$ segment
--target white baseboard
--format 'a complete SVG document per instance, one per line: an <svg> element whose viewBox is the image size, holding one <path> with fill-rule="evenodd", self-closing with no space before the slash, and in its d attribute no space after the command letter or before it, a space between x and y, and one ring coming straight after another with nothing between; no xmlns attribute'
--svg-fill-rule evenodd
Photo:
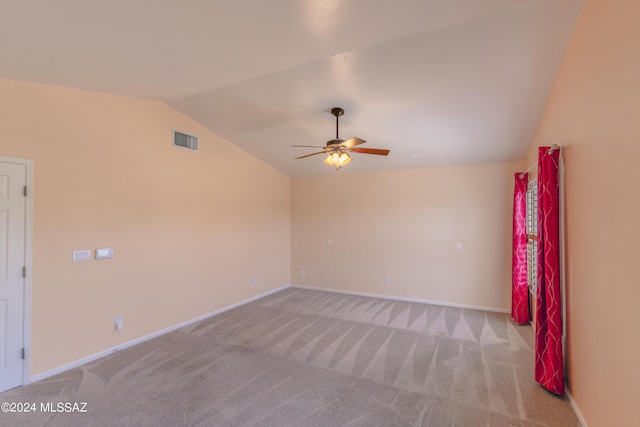
<svg viewBox="0 0 640 427"><path fill-rule="evenodd" d="M586 422L582 416L571 394L569 389L565 385L565 393L578 419L578 420L582 427L588 427Z"/></svg>
<svg viewBox="0 0 640 427"><path fill-rule="evenodd" d="M41 380L88 363L113 353L157 337L189 325L254 301L290 287L290 285L287 285L268 291L250 298L219 309L214 311L183 322L133 340L67 364L61 366L38 375L33 376L26 384Z"/></svg>
<svg viewBox="0 0 640 427"><path fill-rule="evenodd" d="M337 293L352 295L369 297L402 301L428 304L451 307L487 311L503 313L510 313L510 310L506 309L482 306L470 305L445 302L419 299L415 298L403 297L388 295L348 291L329 288L324 288L309 286L292 284L291 287L296 288L314 290Z"/></svg>

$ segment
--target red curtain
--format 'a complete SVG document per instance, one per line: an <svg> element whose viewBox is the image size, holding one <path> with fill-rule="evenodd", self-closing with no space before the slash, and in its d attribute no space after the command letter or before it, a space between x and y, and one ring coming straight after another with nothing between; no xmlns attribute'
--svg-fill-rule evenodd
<svg viewBox="0 0 640 427"><path fill-rule="evenodd" d="M527 247L526 224L526 196L528 180L528 173L516 173L515 178L513 216L512 273L512 301L511 314L515 322L519 324L526 324L531 320L528 301L527 268Z"/></svg>
<svg viewBox="0 0 640 427"><path fill-rule="evenodd" d="M538 259L536 303L536 341L535 380L548 390L556 394L564 394L564 380L562 346L562 320L560 287L559 208L559 188L558 169L560 149L550 151L550 147L539 147L538 160Z"/></svg>

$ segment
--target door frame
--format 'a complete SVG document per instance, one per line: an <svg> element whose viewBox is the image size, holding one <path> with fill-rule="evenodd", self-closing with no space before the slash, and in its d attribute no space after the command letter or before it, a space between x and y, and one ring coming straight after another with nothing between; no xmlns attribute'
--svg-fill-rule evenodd
<svg viewBox="0 0 640 427"><path fill-rule="evenodd" d="M26 276L24 280L23 343L25 351L25 357L23 360L23 386L31 382L30 368L31 344L31 323L32 301L32 274L33 270L32 257L33 225L33 196L34 192L33 181L33 161L28 159L4 156L0 156L0 162L22 165L26 166L26 180L27 190L25 210L25 258Z"/></svg>

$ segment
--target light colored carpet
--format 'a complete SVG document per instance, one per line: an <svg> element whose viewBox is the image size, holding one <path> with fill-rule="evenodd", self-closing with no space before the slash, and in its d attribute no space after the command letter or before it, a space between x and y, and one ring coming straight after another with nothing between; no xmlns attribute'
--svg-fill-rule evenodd
<svg viewBox="0 0 640 427"><path fill-rule="evenodd" d="M0 394L0 402L33 402L70 403L87 402L86 413L0 413L0 426L399 426L580 426L567 400L548 393L533 381L533 332L529 326L517 326L504 314L291 288L50 378Z"/></svg>

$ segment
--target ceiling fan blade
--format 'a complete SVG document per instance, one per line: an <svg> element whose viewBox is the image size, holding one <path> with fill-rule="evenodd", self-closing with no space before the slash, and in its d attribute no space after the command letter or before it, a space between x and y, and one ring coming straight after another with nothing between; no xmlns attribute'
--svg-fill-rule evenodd
<svg viewBox="0 0 640 427"><path fill-rule="evenodd" d="M362 148L354 148L350 150L350 151L358 153L369 154L374 154L378 155L387 156L391 150L385 149Z"/></svg>
<svg viewBox="0 0 640 427"><path fill-rule="evenodd" d="M323 154L327 152L325 151L321 151L319 152L318 152L302 156L295 158L296 159L300 159L312 156L319 154Z"/></svg>
<svg viewBox="0 0 640 427"><path fill-rule="evenodd" d="M290 147L298 147L315 148L325 148L324 146L320 146L304 145L293 145Z"/></svg>
<svg viewBox="0 0 640 427"><path fill-rule="evenodd" d="M355 146L366 142L367 141L356 137L353 137L341 143L340 145L346 148L351 148Z"/></svg>

